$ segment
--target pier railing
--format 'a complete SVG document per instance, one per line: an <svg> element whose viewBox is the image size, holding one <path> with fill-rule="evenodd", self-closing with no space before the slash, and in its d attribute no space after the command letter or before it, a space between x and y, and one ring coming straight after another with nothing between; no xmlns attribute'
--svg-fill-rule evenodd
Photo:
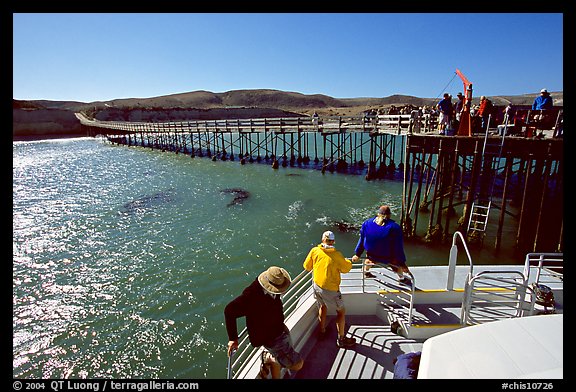
<svg viewBox="0 0 576 392"><path fill-rule="evenodd" d="M398 135L402 134L435 132L437 128L437 116L429 114L419 115L405 115L348 116L300 117L265 118L245 119L199 120L159 122L105 121L90 119L81 113L76 113L76 116L84 126L106 129L116 133L150 132L154 133L177 132L231 132L235 133L272 132L286 133L299 132L311 132L332 133L355 132L385 133Z"/></svg>

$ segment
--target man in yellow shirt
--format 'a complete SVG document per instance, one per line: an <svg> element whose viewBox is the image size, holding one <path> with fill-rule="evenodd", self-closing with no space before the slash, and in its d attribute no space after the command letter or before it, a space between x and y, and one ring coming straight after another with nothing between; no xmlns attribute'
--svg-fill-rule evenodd
<svg viewBox="0 0 576 392"><path fill-rule="evenodd" d="M346 273L350 271L352 267L352 262L344 257L340 251L336 250L334 246L335 240L334 232L327 231L322 234L322 242L310 250L303 264L304 269L308 271L313 270L313 286L314 294L319 310L320 335L324 336L326 329L327 304L331 304L335 305L337 314L336 321L338 335L337 342L337 346L342 348L353 346L356 342L355 338L345 337L345 307L340 291L341 273Z"/></svg>

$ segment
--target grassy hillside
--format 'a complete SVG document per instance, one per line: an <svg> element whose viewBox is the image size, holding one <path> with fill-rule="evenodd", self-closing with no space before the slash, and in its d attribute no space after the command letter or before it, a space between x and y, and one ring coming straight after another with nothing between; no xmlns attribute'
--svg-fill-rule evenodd
<svg viewBox="0 0 576 392"><path fill-rule="evenodd" d="M302 115L308 116L316 111L320 116L339 115L358 115L369 109L385 110L392 105L399 107L408 104L418 106L435 105L440 98L421 98L412 96L400 95L378 98L336 98L320 94L305 95L300 93L266 89L234 90L222 93L215 93L207 91L195 91L148 98L130 98L90 102L37 100L29 101L13 100L13 138L18 138L25 135L42 137L42 135L67 137L81 132L79 124L73 113L82 111L90 117L102 120L145 121L170 121L236 118L288 117ZM494 104L504 106L510 102L519 105L531 105L538 93L513 96L490 96ZM563 106L563 92L551 92L555 106ZM480 97L475 97L472 104L477 104Z"/></svg>

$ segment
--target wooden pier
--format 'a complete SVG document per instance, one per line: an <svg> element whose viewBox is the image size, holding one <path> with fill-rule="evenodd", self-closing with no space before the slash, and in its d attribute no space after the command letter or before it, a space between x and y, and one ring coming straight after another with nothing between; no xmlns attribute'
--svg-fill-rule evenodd
<svg viewBox="0 0 576 392"><path fill-rule="evenodd" d="M491 233L496 251L500 248L506 215L518 222L515 243L518 253L563 251L563 139L547 138L503 137L485 134L469 136L440 136L436 130L437 122L433 116L393 115L370 117L363 116L307 117L191 121L152 123L90 120L77 113L82 125L90 136L102 134L112 143L145 147L217 160L238 160L242 164L257 162L269 164L273 167L314 167L323 171L365 175L366 180L385 179L403 180L403 189L401 222L405 237L422 239L427 242L447 242L456 229L466 234L469 240L482 243L486 235L485 226L480 231L476 212L480 207L499 211L496 233ZM453 216L460 216L457 224L451 223Z"/></svg>
<svg viewBox="0 0 576 392"><path fill-rule="evenodd" d="M563 232L563 140L555 139L533 139L491 136L457 137L408 135L406 144L407 158L404 175L403 210L403 227L406 237L414 236L420 211L429 212L425 239L430 242L445 241L457 230L467 233L469 240L471 235L477 234L482 242L485 232L470 230L471 215L475 207L488 205L499 212L494 247L500 249L505 216L509 215L518 222L515 243L520 252L532 252L544 249L548 251L561 251ZM454 215L456 206L463 206L459 223L450 228L450 217ZM515 205L516 214L509 209L509 204Z"/></svg>

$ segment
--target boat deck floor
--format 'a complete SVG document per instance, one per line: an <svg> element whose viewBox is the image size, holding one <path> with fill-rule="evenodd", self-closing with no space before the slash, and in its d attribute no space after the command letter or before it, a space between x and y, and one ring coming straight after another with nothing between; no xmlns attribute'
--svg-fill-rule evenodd
<svg viewBox="0 0 576 392"><path fill-rule="evenodd" d="M423 341L418 341L400 336L392 332L390 326L380 318L374 315L359 316L353 315L346 317L346 336L356 338L356 345L347 349L339 348L336 344L337 333L334 316L327 318L327 333L323 339L311 338L300 352L304 355L305 363L302 369L293 376L297 379L392 379L394 374L394 359L403 353L421 351Z"/></svg>

